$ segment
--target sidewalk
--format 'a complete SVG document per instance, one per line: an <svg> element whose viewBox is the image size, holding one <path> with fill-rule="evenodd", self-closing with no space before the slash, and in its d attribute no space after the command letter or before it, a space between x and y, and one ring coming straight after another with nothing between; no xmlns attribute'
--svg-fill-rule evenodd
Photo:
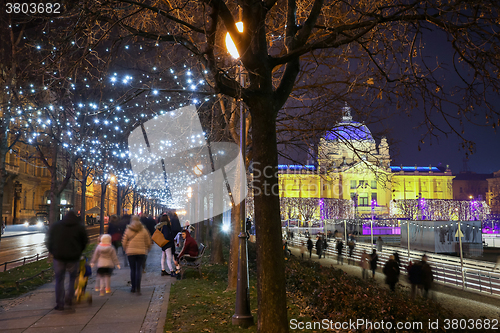
<svg viewBox="0 0 500 333"><path fill-rule="evenodd" d="M438 284L434 284L431 293L431 297L445 307L458 314L462 314L476 319L482 316L489 319L500 319L500 299L457 289ZM362 278L361 269L356 261L354 265L348 265L346 256L343 265L337 265L337 256L328 255L320 260L313 249L312 260L326 267L332 267L343 270L345 273ZM378 285L388 288L388 286L385 282L385 276L380 268L378 268L375 275L375 280ZM402 286L409 289L410 285L407 281L407 275L402 271L400 276L398 285ZM295 257L301 258L300 250L296 247L289 247ZM303 255L308 261L309 253ZM371 277L371 270L368 275Z"/></svg>
<svg viewBox="0 0 500 333"><path fill-rule="evenodd" d="M0 302L0 326L2 332L35 332L39 333L50 332L98 332L113 333L162 332L166 316L171 283L176 280L168 276L161 276L160 260L161 256L161 249L153 243L152 249L147 258L146 273L142 277L141 290L142 296L130 292L130 269L122 265L121 270L115 269L111 281L112 292L103 297L94 291L95 279L95 274L92 275L86 288L92 295L93 301L90 306L86 301L75 305L75 313L54 311L55 303L55 282L49 283L32 292L18 298ZM124 258L119 248L119 261L123 264ZM66 277L66 286L69 277Z"/></svg>

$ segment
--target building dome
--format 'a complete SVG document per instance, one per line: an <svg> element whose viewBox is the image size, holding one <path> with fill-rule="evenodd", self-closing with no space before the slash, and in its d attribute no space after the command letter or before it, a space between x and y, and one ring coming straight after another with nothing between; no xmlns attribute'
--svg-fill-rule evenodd
<svg viewBox="0 0 500 333"><path fill-rule="evenodd" d="M348 141L368 141L374 143L375 141L370 131L367 126L363 124L358 122L354 122L351 115L350 108L346 105L343 109L343 116L342 121L333 127L332 130L326 132L324 139L328 141L339 141L343 142Z"/></svg>

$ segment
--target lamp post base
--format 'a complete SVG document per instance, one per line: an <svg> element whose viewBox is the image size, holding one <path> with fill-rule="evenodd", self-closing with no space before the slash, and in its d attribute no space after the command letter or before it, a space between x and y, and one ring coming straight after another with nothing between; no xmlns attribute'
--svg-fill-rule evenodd
<svg viewBox="0 0 500 333"><path fill-rule="evenodd" d="M241 315L236 315L236 314L232 316L232 324L246 328L251 326L254 325L254 321L253 316Z"/></svg>

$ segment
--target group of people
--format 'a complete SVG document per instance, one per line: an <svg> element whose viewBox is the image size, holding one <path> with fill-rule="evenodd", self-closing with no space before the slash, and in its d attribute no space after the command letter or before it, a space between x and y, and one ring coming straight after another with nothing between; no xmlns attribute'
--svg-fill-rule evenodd
<svg viewBox="0 0 500 333"><path fill-rule="evenodd" d="M142 275L145 271L146 259L152 245L152 234L158 229L168 241L162 248L161 263L161 275L169 275L175 277L180 270L179 261L183 258L187 260L191 260L198 255L198 245L190 233L193 229L187 220L185 229L181 229L179 220L175 212L170 211L161 215L156 222L151 216L124 215L121 220L116 216L111 217L108 226L108 233L101 236L90 262L90 267L96 267L96 283L95 290L100 292L101 296L111 292L110 279L115 268L121 269L117 253L120 246L126 256L125 264L130 266L131 292L140 295ZM56 305L55 310L62 310L72 306L75 281L78 274L79 262L83 252L89 241L86 230L79 218L73 210L65 215L63 219L53 224L47 233L46 244L49 252L53 257L53 262L56 284ZM64 285L66 271L69 273L69 286L66 294ZM165 260L169 269L169 274L165 270Z"/></svg>

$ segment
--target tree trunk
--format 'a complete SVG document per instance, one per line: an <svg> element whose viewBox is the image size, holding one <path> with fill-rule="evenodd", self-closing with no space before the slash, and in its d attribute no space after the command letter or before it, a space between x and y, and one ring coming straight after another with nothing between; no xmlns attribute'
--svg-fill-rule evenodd
<svg viewBox="0 0 500 333"><path fill-rule="evenodd" d="M212 231L212 241L211 248L210 263L215 264L224 264L224 259L222 245L222 219L223 215L219 214L213 218Z"/></svg>
<svg viewBox="0 0 500 333"><path fill-rule="evenodd" d="M117 186L117 210L116 214L119 218L121 215L122 207L122 202L120 185L118 183Z"/></svg>
<svg viewBox="0 0 500 333"><path fill-rule="evenodd" d="M82 174L83 179L81 183L81 222L84 226L86 223L85 218L86 218L85 214L86 210L86 188L87 188L86 184L87 180L85 176L83 175Z"/></svg>
<svg viewBox="0 0 500 333"><path fill-rule="evenodd" d="M238 237L239 231L240 207L240 203L231 209L230 246L230 250L228 264L228 285L227 290L235 290L237 283L238 257L239 247L239 241ZM242 203L244 204L244 200Z"/></svg>
<svg viewBox="0 0 500 333"><path fill-rule="evenodd" d="M4 190L7 178L6 165L6 149L3 147L7 147L7 142L6 138L4 139L2 135L0 138L1 139L0 144L0 229L3 225L3 204ZM0 242L1 240L1 231L0 233Z"/></svg>
<svg viewBox="0 0 500 333"><path fill-rule="evenodd" d="M51 225L59 220L60 211L59 208L60 199L58 194L57 187L57 169L58 153L58 149L57 145L54 145L52 153L52 163L48 169L51 176L50 199L51 200L49 208L49 221ZM42 159L45 158L41 156Z"/></svg>
<svg viewBox="0 0 500 333"><path fill-rule="evenodd" d="M104 234L104 212L105 200L105 196L107 188L107 183L105 182L101 182L101 193L100 212L100 223L99 221L100 229L100 235Z"/></svg>
<svg viewBox="0 0 500 333"><path fill-rule="evenodd" d="M269 113L269 108L262 106L252 110L253 123L260 125L253 127L252 132L254 159L254 189L257 260L258 326L258 332L288 332L287 307L286 303L284 255L282 248L282 239L279 203L279 192L277 174L278 157L277 150L276 127L275 119Z"/></svg>

